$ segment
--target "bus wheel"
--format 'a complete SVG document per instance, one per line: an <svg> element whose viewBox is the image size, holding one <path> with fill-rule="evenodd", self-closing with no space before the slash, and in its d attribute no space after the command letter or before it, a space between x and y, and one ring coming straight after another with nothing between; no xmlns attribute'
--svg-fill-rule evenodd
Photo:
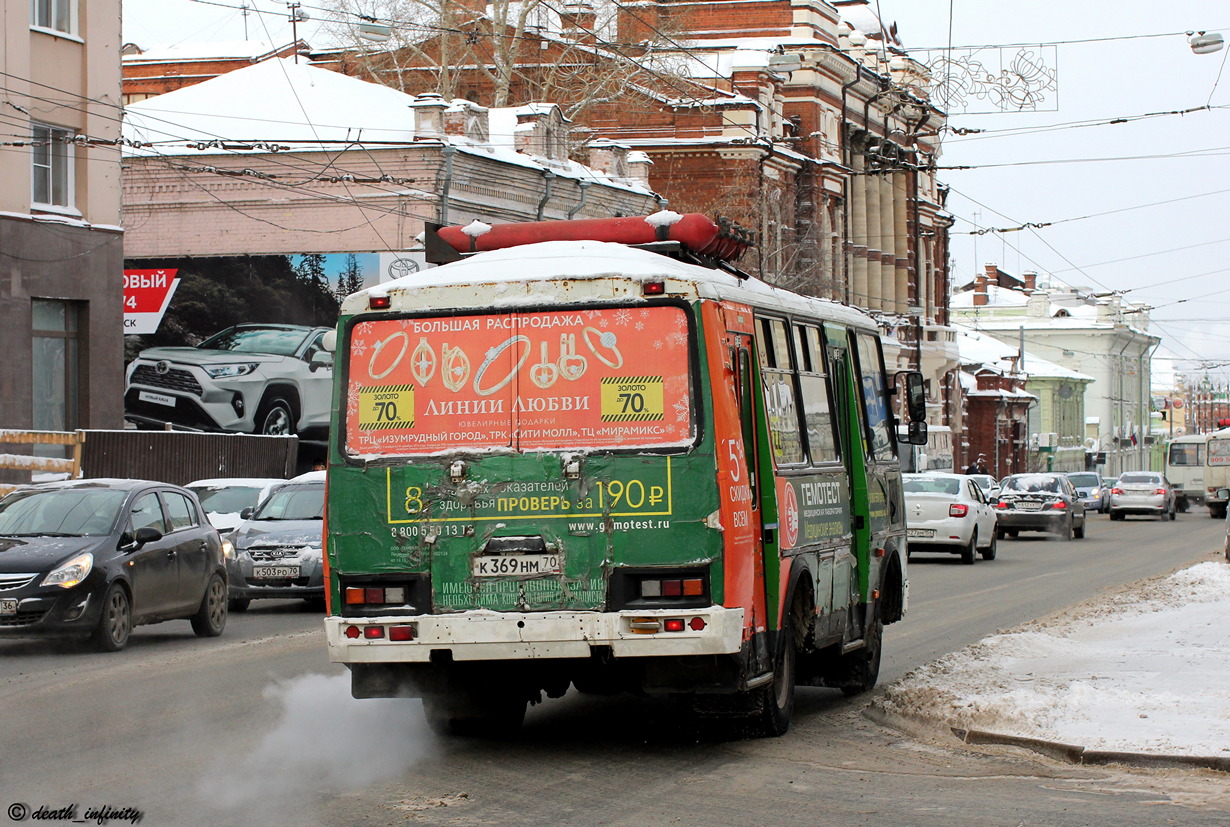
<svg viewBox="0 0 1230 827"><path fill-rule="evenodd" d="M797 659L793 617L794 611L784 613L782 627L779 632L777 652L774 663L774 677L771 683L760 689L760 733L766 737L779 737L788 730L791 720L794 702Z"/></svg>
<svg viewBox="0 0 1230 827"><path fill-rule="evenodd" d="M511 736L519 730L523 722L526 709L526 700L508 696L490 696L478 697L466 691L452 694L430 694L423 697L423 710L428 725L437 735L446 736L454 735L500 737Z"/></svg>
<svg viewBox="0 0 1230 827"><path fill-rule="evenodd" d="M874 618L865 636L865 646L847 655L838 656L826 683L841 690L847 698L873 689L877 681L881 658L883 626L878 605L874 608Z"/></svg>

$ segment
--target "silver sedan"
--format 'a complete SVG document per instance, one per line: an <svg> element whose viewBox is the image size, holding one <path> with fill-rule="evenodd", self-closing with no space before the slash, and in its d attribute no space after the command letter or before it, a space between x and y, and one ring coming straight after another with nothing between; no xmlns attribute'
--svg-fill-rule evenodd
<svg viewBox="0 0 1230 827"><path fill-rule="evenodd" d="M1161 473L1140 471L1123 473L1111 489L1109 511L1111 520L1123 520L1127 514L1143 514L1171 520L1176 519L1177 504L1174 486Z"/></svg>

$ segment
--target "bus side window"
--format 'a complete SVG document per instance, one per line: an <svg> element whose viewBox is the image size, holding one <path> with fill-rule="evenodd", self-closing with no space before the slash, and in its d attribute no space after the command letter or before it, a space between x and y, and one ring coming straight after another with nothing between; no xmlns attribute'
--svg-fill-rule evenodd
<svg viewBox="0 0 1230 827"><path fill-rule="evenodd" d="M736 387L745 457L749 478L749 485L751 493L751 507L753 511L759 509L758 470L754 401L752 383L752 367L750 353L746 347L740 346L737 350L735 363L736 369Z"/></svg>
<svg viewBox="0 0 1230 827"><path fill-rule="evenodd" d="M840 456L835 435L830 392L825 367L825 356L822 348L820 329L810 326L795 326L796 348L799 355L799 379L802 406L808 450L813 464L839 461Z"/></svg>
<svg viewBox="0 0 1230 827"><path fill-rule="evenodd" d="M889 410L885 377L877 339L865 332L856 335L857 343L856 353L863 408L866 417L867 437L872 457L877 460L887 460L895 457L895 440L892 436L892 419Z"/></svg>
<svg viewBox="0 0 1230 827"><path fill-rule="evenodd" d="M805 462L802 441L799 412L789 340L785 321L780 319L762 318L760 322L760 349L761 371L765 400L766 417L769 425L771 447L776 465L796 465Z"/></svg>

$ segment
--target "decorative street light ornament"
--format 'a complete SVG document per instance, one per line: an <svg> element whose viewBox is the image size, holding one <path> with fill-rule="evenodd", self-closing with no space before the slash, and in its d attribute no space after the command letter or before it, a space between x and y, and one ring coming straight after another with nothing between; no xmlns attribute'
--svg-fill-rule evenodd
<svg viewBox="0 0 1230 827"><path fill-rule="evenodd" d="M1217 32L1196 32L1189 37L1189 43L1194 54L1207 54L1214 53L1221 50L1224 45L1223 36Z"/></svg>
<svg viewBox="0 0 1230 827"><path fill-rule="evenodd" d="M917 53L916 59L925 64L932 79L931 100L940 108L951 114L965 114L1054 111L1058 109L1057 51L1054 44L1042 44L1032 47L984 47L976 49L924 50Z"/></svg>
<svg viewBox="0 0 1230 827"><path fill-rule="evenodd" d="M374 42L385 42L389 40L391 36L391 29L389 26L372 22L363 22L358 25L358 34L362 39Z"/></svg>

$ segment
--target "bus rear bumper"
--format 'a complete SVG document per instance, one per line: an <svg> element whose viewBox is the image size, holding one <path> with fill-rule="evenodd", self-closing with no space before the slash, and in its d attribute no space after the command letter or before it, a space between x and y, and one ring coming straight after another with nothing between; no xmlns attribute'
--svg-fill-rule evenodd
<svg viewBox="0 0 1230 827"><path fill-rule="evenodd" d="M428 663L435 657L450 657L454 661L589 658L596 647L608 647L613 658L739 654L743 640L743 609L712 606L703 609L626 612L566 612L510 613L475 611L444 615L395 616L365 618L325 617L325 627L330 660L336 663ZM667 620L682 621L682 631L667 631ZM413 635L411 640L391 640L395 628L400 636Z"/></svg>

